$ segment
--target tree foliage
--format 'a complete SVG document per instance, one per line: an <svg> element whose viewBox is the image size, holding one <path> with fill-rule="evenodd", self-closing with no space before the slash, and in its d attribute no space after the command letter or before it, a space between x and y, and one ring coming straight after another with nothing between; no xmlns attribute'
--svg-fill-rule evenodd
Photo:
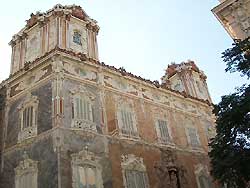
<svg viewBox="0 0 250 188"><path fill-rule="evenodd" d="M216 129L217 133L216 137L212 139L210 143L211 149L209 155L211 159L212 169L212 175L223 184L226 183L229 188L245 188L249 186L250 178L250 85L246 84L237 89L235 93L223 96L221 102L217 105L215 105L214 112L217 117L216 124ZM242 41L235 41L232 48L226 50L222 56L227 65L226 72L240 72L243 76L247 76L248 80L250 77L250 43L248 38Z"/></svg>

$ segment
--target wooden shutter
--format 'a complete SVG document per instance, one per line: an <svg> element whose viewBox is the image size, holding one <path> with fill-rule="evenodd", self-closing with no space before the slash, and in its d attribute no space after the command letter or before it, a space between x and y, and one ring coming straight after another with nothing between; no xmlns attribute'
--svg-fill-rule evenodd
<svg viewBox="0 0 250 188"><path fill-rule="evenodd" d="M188 131L190 140L190 144L193 146L198 146L199 144L199 143L196 130L195 128L188 128Z"/></svg>
<svg viewBox="0 0 250 188"><path fill-rule="evenodd" d="M163 120L158 120L158 125L159 129L160 137L163 142L169 142L170 140L169 132L168 131L167 122Z"/></svg>

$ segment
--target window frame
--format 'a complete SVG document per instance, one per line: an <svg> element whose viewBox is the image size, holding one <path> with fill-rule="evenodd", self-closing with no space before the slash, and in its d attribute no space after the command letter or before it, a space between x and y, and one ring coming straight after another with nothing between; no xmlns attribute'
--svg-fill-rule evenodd
<svg viewBox="0 0 250 188"><path fill-rule="evenodd" d="M20 185L22 181L23 176L28 174L29 176L30 174L30 179L32 182L32 188L37 188L38 186L38 166L38 162L36 161L31 160L33 159L28 158L27 154L25 152L24 156L24 160L19 162L18 166L14 169L15 173L15 188L27 188L25 187L20 187L23 185Z"/></svg>
<svg viewBox="0 0 250 188"><path fill-rule="evenodd" d="M149 182L147 172L145 164L144 166L143 158L139 157L137 157L133 154L129 154L125 155L122 155L122 163L121 163L123 179L124 186L125 188L129 188L126 176L126 172L128 171L135 172L139 172L143 173L144 183L145 187L143 188L149 188ZM136 186L137 188L137 185Z"/></svg>
<svg viewBox="0 0 250 188"><path fill-rule="evenodd" d="M164 118L156 118L155 121L155 125L157 136L158 142L163 145L170 145L174 144L172 142L172 138L171 129L170 129L168 121ZM168 139L166 140L165 141L162 137L161 129L160 128L159 121L166 122L166 127L168 135Z"/></svg>
<svg viewBox="0 0 250 188"><path fill-rule="evenodd" d="M194 149L196 148L200 148L201 146L201 144L197 128L190 126L186 128L186 133L188 140L189 145ZM195 133L197 144L193 144L192 141L193 137L192 139L190 135L190 130L192 129L196 132Z"/></svg>
<svg viewBox="0 0 250 188"><path fill-rule="evenodd" d="M95 168L96 173L95 174L96 188L103 188L102 171L102 166L99 164L100 158L98 157L93 153L85 149L84 149L78 153L75 153L71 155L72 161L71 159L72 175L72 187L75 188L80 188L80 187L77 183L79 179L77 178L81 177L79 175L79 167L84 167L86 166Z"/></svg>
<svg viewBox="0 0 250 188"><path fill-rule="evenodd" d="M200 136L198 130L195 125L194 122L189 119L186 119L185 122L186 122L185 125L185 131L188 143L188 145L192 148L190 149L198 150L196 149L201 149L202 145L201 146ZM197 145L193 145L191 140L193 139L190 136L190 131L188 130L193 129L195 131L195 135L197 139Z"/></svg>
<svg viewBox="0 0 250 188"><path fill-rule="evenodd" d="M29 93L26 98L20 106L18 107L19 113L20 130L18 134L18 141L19 143L29 138L37 136L37 120L39 100L38 100L37 96L33 96ZM26 109L31 108L32 106L32 119L31 126L24 126L24 113Z"/></svg>
<svg viewBox="0 0 250 188"><path fill-rule="evenodd" d="M116 114L117 118L119 131L119 135L126 138L133 138L138 139L139 137L139 133L137 128L136 117L133 106L131 103L119 103L118 105L118 109ZM124 120L123 114L127 114L125 113L129 114L129 118L128 118L131 123L131 125L124 125L124 121L129 122L126 120ZM124 127L128 127L133 128L130 130L125 130ZM123 131L129 132L127 133L129 134L124 133Z"/></svg>
<svg viewBox="0 0 250 188"><path fill-rule="evenodd" d="M212 184L211 177L210 179L209 172L207 166L201 165L203 164L197 164L199 165L195 165L195 172L196 182L198 186L198 188L204 188L201 185L200 181L200 177L202 176L206 178L207 180L206 186L207 186L209 187L208 188L212 188L213 187ZM207 187L205 187L206 188L207 188Z"/></svg>
<svg viewBox="0 0 250 188"><path fill-rule="evenodd" d="M88 92L87 92L85 88L81 88L76 91L72 91L72 100L71 105L72 103L72 110L71 108L72 113L72 117L71 128L79 129L84 130L91 130L96 132L97 131L94 114L94 101L95 97L91 94ZM81 99L83 104L86 100L89 105L89 113L85 115L83 114L82 115L87 117L87 116L91 118L87 119L83 118L77 118L77 115L75 114L78 114L77 109L77 105L76 100L77 98ZM82 112L85 113L83 109Z"/></svg>

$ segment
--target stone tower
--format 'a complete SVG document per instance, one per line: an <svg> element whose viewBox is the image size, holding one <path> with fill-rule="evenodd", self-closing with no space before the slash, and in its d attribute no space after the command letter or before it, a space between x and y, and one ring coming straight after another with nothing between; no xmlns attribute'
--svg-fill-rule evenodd
<svg viewBox="0 0 250 188"><path fill-rule="evenodd" d="M220 4L214 8L213 7L212 11L215 15L222 25L233 39L244 39L250 36L250 1L248 0L220 0Z"/></svg>
<svg viewBox="0 0 250 188"><path fill-rule="evenodd" d="M10 76L0 84L0 149L1 153L0 188L134 188L161 188L165 187L178 188L210 188L215 187L209 174L208 141L214 134L214 122L215 118L212 113L212 106L206 84L206 78L194 63L190 61L179 65L170 65L163 79L163 84L147 80L126 71L122 68L116 68L99 61L98 55L97 36L99 28L96 21L92 19L78 6L67 6L57 5L44 13L38 12L29 18L25 27L13 37L10 43L12 50L12 55Z"/></svg>
<svg viewBox="0 0 250 188"><path fill-rule="evenodd" d="M210 102L211 102L211 100L210 96L206 82L206 75L200 70L199 69L194 62L189 60L189 61L178 64L172 63L174 64L169 65L164 76L163 75L162 80L163 84L166 84L170 88L177 91L186 93L186 94L196 98L206 100Z"/></svg>

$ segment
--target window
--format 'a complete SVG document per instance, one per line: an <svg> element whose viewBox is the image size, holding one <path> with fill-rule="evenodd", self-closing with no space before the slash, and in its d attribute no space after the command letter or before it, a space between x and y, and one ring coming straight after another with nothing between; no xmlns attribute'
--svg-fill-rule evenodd
<svg viewBox="0 0 250 188"><path fill-rule="evenodd" d="M79 176L77 177L78 179L78 184L80 188L97 188L96 183L96 168L88 165L84 165L86 166L78 166L78 172Z"/></svg>
<svg viewBox="0 0 250 188"><path fill-rule="evenodd" d="M26 139L37 135L37 117L38 101L36 96L31 96L31 94L28 94L25 100L22 105L17 108L19 109L20 125L21 125L19 134L18 135L18 141L20 142Z"/></svg>
<svg viewBox="0 0 250 188"><path fill-rule="evenodd" d="M121 163L123 174L125 188L147 188L149 187L148 178L146 172L146 168L144 164L143 163L143 159L132 154L127 154L129 155L123 155L122 158L122 165Z"/></svg>
<svg viewBox="0 0 250 188"><path fill-rule="evenodd" d="M199 147L200 145L200 144L196 128L190 127L188 129L188 134L190 145L193 147Z"/></svg>
<svg viewBox="0 0 250 188"><path fill-rule="evenodd" d="M76 119L82 120L93 121L92 106L91 101L87 99L87 98L80 95L81 96L76 96L75 99L75 113L76 111L75 115Z"/></svg>
<svg viewBox="0 0 250 188"><path fill-rule="evenodd" d="M147 187L147 183L146 176L145 172L142 172L134 170L125 170L125 175L127 188L145 188Z"/></svg>
<svg viewBox="0 0 250 188"><path fill-rule="evenodd" d="M122 128L121 130L122 134L134 136L136 136L136 132L134 128L133 121L133 116L132 112L125 110L121 110L122 118Z"/></svg>
<svg viewBox="0 0 250 188"><path fill-rule="evenodd" d="M15 169L15 188L37 188L37 175L38 171L37 166L37 162L27 158L26 152L24 155L25 157L24 161L21 161L17 167Z"/></svg>
<svg viewBox="0 0 250 188"><path fill-rule="evenodd" d="M80 94L75 94L73 98L72 113L73 122L72 123L72 127L77 128L83 129L85 128L89 129L96 130L96 126L94 122L93 111L93 103L91 99L84 93L78 93Z"/></svg>
<svg viewBox="0 0 250 188"><path fill-rule="evenodd" d="M167 121L158 119L156 124L157 128L156 127L158 138L160 143L165 143L163 144L170 143L171 139L170 140L170 135L168 130Z"/></svg>
<svg viewBox="0 0 250 188"><path fill-rule="evenodd" d="M82 45L81 40L81 35L79 31L74 31L73 40L73 42L79 45Z"/></svg>
<svg viewBox="0 0 250 188"><path fill-rule="evenodd" d="M22 113L22 130L30 127L34 126L35 120L34 122L35 118L34 119L35 115L33 106L29 106L27 107L26 107Z"/></svg>
<svg viewBox="0 0 250 188"><path fill-rule="evenodd" d="M83 150L76 154L71 154L72 160L72 169L73 171L72 176L73 174L72 180L73 188L103 188L102 177L102 169L100 165L99 164L99 159L96 155L92 153L87 150Z"/></svg>
<svg viewBox="0 0 250 188"><path fill-rule="evenodd" d="M200 188L211 188L211 182L208 177L205 176L205 175L201 175L197 178L199 179Z"/></svg>
<svg viewBox="0 0 250 188"><path fill-rule="evenodd" d="M209 173L207 167L202 165L203 164L199 164L195 166L195 171L196 179L198 186L198 188L211 188L212 186L212 182L209 176Z"/></svg>

